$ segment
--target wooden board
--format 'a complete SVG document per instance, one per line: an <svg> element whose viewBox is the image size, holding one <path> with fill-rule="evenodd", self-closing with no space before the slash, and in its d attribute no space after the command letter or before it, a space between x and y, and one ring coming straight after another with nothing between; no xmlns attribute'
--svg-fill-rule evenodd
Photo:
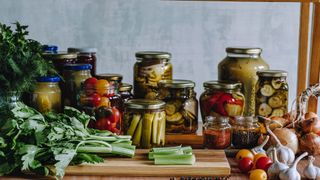
<svg viewBox="0 0 320 180"><path fill-rule="evenodd" d="M108 176L116 176L139 177L158 177L178 176L180 177L185 176L200 177L198 176L207 177L222 177L229 176L231 172L230 166L223 150L193 150L196 157L196 163L193 165L154 165L152 161L147 160L147 150L137 150L134 158L107 158L104 163L94 164L86 164L75 166L69 166L66 170L66 175L85 175Z"/></svg>

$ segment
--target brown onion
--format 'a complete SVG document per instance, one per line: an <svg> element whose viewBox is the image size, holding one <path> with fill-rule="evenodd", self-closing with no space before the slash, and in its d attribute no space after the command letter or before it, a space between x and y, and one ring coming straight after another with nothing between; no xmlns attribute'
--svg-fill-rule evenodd
<svg viewBox="0 0 320 180"><path fill-rule="evenodd" d="M320 121L318 117L312 117L314 118L306 119L300 122L300 127L301 125L302 130L304 133L308 133L312 132L318 134L316 135L320 135Z"/></svg>
<svg viewBox="0 0 320 180"><path fill-rule="evenodd" d="M315 155L319 155L320 153L320 136L312 132L305 135L300 138L300 149L301 151L305 151L311 154Z"/></svg>
<svg viewBox="0 0 320 180"><path fill-rule="evenodd" d="M273 130L273 132L278 138L283 145L289 148L296 154L299 150L299 142L294 130L293 129L285 128L276 128L278 129ZM272 138L270 139L272 145L276 144L275 140Z"/></svg>

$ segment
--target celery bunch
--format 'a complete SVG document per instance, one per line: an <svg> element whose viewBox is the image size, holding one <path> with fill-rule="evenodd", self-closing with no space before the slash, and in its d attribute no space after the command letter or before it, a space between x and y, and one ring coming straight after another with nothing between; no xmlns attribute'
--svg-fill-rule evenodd
<svg viewBox="0 0 320 180"><path fill-rule="evenodd" d="M192 148L189 146L184 147L180 146L179 146L174 147L153 148L152 147L148 155L148 159L150 160L154 160L154 164L157 165L192 165L195 163L196 159L193 153L192 152Z"/></svg>

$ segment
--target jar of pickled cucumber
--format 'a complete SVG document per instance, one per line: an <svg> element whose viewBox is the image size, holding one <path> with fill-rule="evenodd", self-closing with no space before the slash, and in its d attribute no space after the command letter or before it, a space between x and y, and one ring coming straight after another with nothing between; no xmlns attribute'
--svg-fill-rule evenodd
<svg viewBox="0 0 320 180"><path fill-rule="evenodd" d="M81 86L85 80L91 77L91 65L89 64L68 64L64 66L64 71L63 76L65 81L62 86L62 90L63 104L65 106L70 106L74 107L79 108L79 106L78 102L79 102Z"/></svg>
<svg viewBox="0 0 320 180"><path fill-rule="evenodd" d="M125 102L131 99L133 99L133 95L131 91L132 91L132 85L127 83L121 83L119 90L119 93L121 97L124 101Z"/></svg>
<svg viewBox="0 0 320 180"><path fill-rule="evenodd" d="M232 146L238 149L244 149L242 148L249 149L254 147L258 145L258 140L261 134L260 127L256 118L252 116L248 116L244 117L240 116L236 118L236 123L233 127L232 130Z"/></svg>
<svg viewBox="0 0 320 180"><path fill-rule="evenodd" d="M59 85L60 77L56 76L48 76L44 77L41 77L37 79L36 87L35 88L33 92L32 99L32 103L33 107L39 111L39 112L44 113L51 111L59 112L61 109L61 91L59 87Z"/></svg>
<svg viewBox="0 0 320 180"><path fill-rule="evenodd" d="M139 148L148 148L160 146L164 146L165 144L166 115L164 108L165 102L158 100L134 99L125 102L125 109L123 127L124 131L126 135L132 135L132 143Z"/></svg>
<svg viewBox="0 0 320 180"><path fill-rule="evenodd" d="M234 47L226 47L227 57L219 63L218 68L218 80L238 81L242 83L242 91L246 99L244 115L247 116L255 116L255 87L258 80L258 76L256 74L257 71L265 70L269 70L269 65L264 61L260 55L263 49L258 48Z"/></svg>
<svg viewBox="0 0 320 180"><path fill-rule="evenodd" d="M196 98L196 94L194 90L195 84L194 82L187 80L163 80L158 83L159 89L159 93L158 98L166 102L165 110L166 114L166 133L176 133L185 134L196 133L198 126L198 102Z"/></svg>
<svg viewBox="0 0 320 180"><path fill-rule="evenodd" d="M147 51L142 52L137 52L136 57L137 61L134 66L134 97L137 98L156 99L157 94L158 90L158 82L162 80L172 80L172 65L170 62L171 54L167 52Z"/></svg>
<svg viewBox="0 0 320 180"><path fill-rule="evenodd" d="M256 94L256 115L260 115L266 117L281 117L285 115L288 111L288 84L286 79L287 75L287 71L275 70L268 70L264 71L258 71L257 74L259 78L256 89L257 89Z"/></svg>
<svg viewBox="0 0 320 180"><path fill-rule="evenodd" d="M210 149L223 149L228 148L231 144L231 125L228 123L229 119L228 117L217 117L207 116L203 128L204 147Z"/></svg>
<svg viewBox="0 0 320 180"><path fill-rule="evenodd" d="M238 82L224 81L208 81L203 83L205 90L200 97L200 107L203 123L206 117L209 116L218 117L223 116L230 117L230 124L234 125L235 117L238 116L242 116L244 111L245 104L245 100L244 96L241 91L242 84Z"/></svg>
<svg viewBox="0 0 320 180"><path fill-rule="evenodd" d="M56 52L58 53L44 53L42 54L44 58L45 59L54 65L55 69L58 71L59 75L63 75L64 70L64 66L68 64L75 64L77 59L77 54L75 53L71 53L60 51Z"/></svg>

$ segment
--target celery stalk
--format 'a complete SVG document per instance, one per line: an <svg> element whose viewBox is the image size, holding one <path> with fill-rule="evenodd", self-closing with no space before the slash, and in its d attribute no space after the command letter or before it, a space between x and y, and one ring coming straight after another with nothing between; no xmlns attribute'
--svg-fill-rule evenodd
<svg viewBox="0 0 320 180"><path fill-rule="evenodd" d="M141 114L134 114L129 128L127 132L127 134L133 136L134 133L136 129L141 118Z"/></svg>
<svg viewBox="0 0 320 180"><path fill-rule="evenodd" d="M195 156L192 154L182 154L178 155L154 155L154 164L157 165L193 165L195 162Z"/></svg>
<svg viewBox="0 0 320 180"><path fill-rule="evenodd" d="M154 118L155 114L156 113L145 113L143 118L142 129L141 146L143 148L150 148L151 146L152 126L152 122Z"/></svg>
<svg viewBox="0 0 320 180"><path fill-rule="evenodd" d="M183 151L178 149L170 149L170 150L158 152L149 152L148 154L148 158L149 160L153 160L155 155L176 155L183 154Z"/></svg>
<svg viewBox="0 0 320 180"><path fill-rule="evenodd" d="M140 146L140 143L142 131L142 121L141 119L136 130L135 131L134 136L133 134L132 144L139 146Z"/></svg>

